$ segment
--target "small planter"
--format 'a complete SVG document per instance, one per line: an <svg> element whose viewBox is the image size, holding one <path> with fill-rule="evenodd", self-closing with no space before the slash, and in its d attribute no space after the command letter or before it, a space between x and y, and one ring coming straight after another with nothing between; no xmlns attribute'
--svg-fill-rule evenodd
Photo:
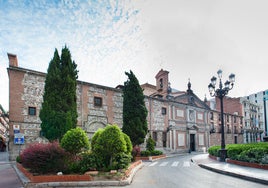
<svg viewBox="0 0 268 188"><path fill-rule="evenodd" d="M21 164L17 163L17 166L20 171L23 172L26 177L33 183L51 182L62 182L79 181L91 181L94 179L89 175L36 175L36 176L27 171Z"/></svg>
<svg viewBox="0 0 268 188"><path fill-rule="evenodd" d="M226 159L226 162L232 164L244 166L249 167L261 169L268 170L268 164L263 164L253 163L241 161L234 160L230 159Z"/></svg>
<svg viewBox="0 0 268 188"><path fill-rule="evenodd" d="M218 157L211 155L209 155L209 159L210 158L214 160L218 160Z"/></svg>
<svg viewBox="0 0 268 188"><path fill-rule="evenodd" d="M94 181L95 179L98 180L97 176L99 175L99 171L89 171L87 172L83 175L79 175L75 174L71 175L34 175L31 173L21 165L22 164L17 163L17 168L29 179L31 183L35 183L54 182L68 182L87 181ZM123 179L129 177L134 168L142 163L142 161L140 160L133 163L132 162L126 171L125 171ZM115 177L119 180L121 180L123 178L121 177ZM105 177L103 177L100 179L105 179Z"/></svg>
<svg viewBox="0 0 268 188"><path fill-rule="evenodd" d="M147 161L152 161L158 159L166 158L166 156L164 153L163 155L153 156L144 157L138 156L136 157L136 161L140 160Z"/></svg>

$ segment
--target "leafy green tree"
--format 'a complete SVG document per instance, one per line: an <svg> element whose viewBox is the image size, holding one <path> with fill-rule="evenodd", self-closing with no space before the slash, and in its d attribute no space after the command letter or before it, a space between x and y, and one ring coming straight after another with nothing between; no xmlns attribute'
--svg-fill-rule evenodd
<svg viewBox="0 0 268 188"><path fill-rule="evenodd" d="M155 142L152 138L150 134L149 137L147 140L146 145L146 149L151 152L153 152L155 149Z"/></svg>
<svg viewBox="0 0 268 188"><path fill-rule="evenodd" d="M79 127L67 131L62 138L60 144L62 148L74 155L77 154L78 154L84 150L88 150L90 145L88 137L85 131Z"/></svg>
<svg viewBox="0 0 268 188"><path fill-rule="evenodd" d="M128 76L128 80L124 83L123 96L123 124L122 131L127 134L130 138L133 146L142 144L143 143L148 130L147 123L147 116L148 112L145 105L143 92L138 80L132 71L124 73Z"/></svg>
<svg viewBox="0 0 268 188"><path fill-rule="evenodd" d="M71 60L71 56L70 52L66 46L62 49L62 53L60 58L57 48L55 49L54 56L52 60L50 61L46 77L45 84L43 99L42 107L40 113L40 118L42 122L41 127L43 135L51 141L54 140L61 139L62 137L68 130L76 127L77 119L76 89L78 73L77 66L74 61Z"/></svg>
<svg viewBox="0 0 268 188"><path fill-rule="evenodd" d="M110 168L114 167L113 163L114 165L116 162L116 166L121 167L122 167L122 164L118 164L119 160L123 159L124 163L129 163L131 160L131 154L130 152L133 148L128 145L131 145L128 136L123 133L117 125L108 125L103 129L99 129L94 135L92 139L92 149L93 153L97 155L102 161L103 167L106 168ZM124 160L127 159L127 161Z"/></svg>

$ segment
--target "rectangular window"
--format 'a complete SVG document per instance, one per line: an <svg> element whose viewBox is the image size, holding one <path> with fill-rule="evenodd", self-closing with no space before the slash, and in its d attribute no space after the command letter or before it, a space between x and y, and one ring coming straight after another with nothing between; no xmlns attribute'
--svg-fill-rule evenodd
<svg viewBox="0 0 268 188"><path fill-rule="evenodd" d="M94 97L94 106L101 107L102 105L102 98L100 97Z"/></svg>
<svg viewBox="0 0 268 188"><path fill-rule="evenodd" d="M166 115L166 108L164 107L162 107L162 115Z"/></svg>
<svg viewBox="0 0 268 188"><path fill-rule="evenodd" d="M28 110L28 114L34 116L36 115L36 107L29 107Z"/></svg>

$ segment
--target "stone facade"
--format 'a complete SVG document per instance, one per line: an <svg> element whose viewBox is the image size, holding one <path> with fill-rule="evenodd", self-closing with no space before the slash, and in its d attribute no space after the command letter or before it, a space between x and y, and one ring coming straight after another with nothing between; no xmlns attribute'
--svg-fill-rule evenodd
<svg viewBox="0 0 268 188"><path fill-rule="evenodd" d="M179 91L172 92L168 77L169 71L160 70L156 76L156 86L145 84L141 86L143 89L145 94L150 94L145 101L148 111L148 127L149 131L156 143L156 147L165 147L166 149L178 152L198 151L202 151L209 146L208 140L209 134L208 113L210 109L205 102L201 101L192 91L190 81L188 84L188 90L185 92L177 92Z"/></svg>
<svg viewBox="0 0 268 188"><path fill-rule="evenodd" d="M145 104L148 110L147 123L148 121L148 132L156 142L156 148L165 148L176 152L203 151L212 145L220 145L220 122L218 117L219 111L216 109L211 109L207 102L199 99L191 89L191 84L189 80L188 85L187 91L178 91L171 88L168 77L169 71L160 70L155 77L156 81L156 85L146 84L141 85L145 96ZM39 114L43 99L44 87L46 74L39 72L19 67L16 55L8 54L9 62L8 72L10 89L9 93L10 140L9 144L10 148L10 159L14 160L21 150L31 143L36 142L48 142L40 134L40 123ZM108 124L116 124L121 128L123 124L123 94L121 89L113 88L81 81L77 81L77 111L78 113L77 124L87 132L89 139L100 128L104 127ZM226 113L226 137L226 143L242 143L243 138L240 133L243 128L243 124L239 123L238 119L242 118L242 114ZM18 144L14 143L14 132L13 127L19 128L19 132L23 134L25 139L25 144ZM237 119L236 123L233 119Z"/></svg>
<svg viewBox="0 0 268 188"><path fill-rule="evenodd" d="M15 160L19 153L28 145L34 142L48 142L40 135L41 127L41 122L39 115L43 100L44 87L46 74L39 72L18 67L16 55L8 54L10 64L8 70L10 90L9 103L10 115L9 146L10 160ZM89 138L92 137L93 133L99 128L103 128L108 124L116 124L121 128L123 123L122 116L123 104L122 91L118 89L103 86L85 82L78 81L77 86L77 98L78 126L82 127L88 134ZM14 143L14 126L19 128L19 133L23 134L24 138L24 144L18 144ZM97 107L94 101L96 97L102 102ZM30 110L34 110L34 114L31 114Z"/></svg>

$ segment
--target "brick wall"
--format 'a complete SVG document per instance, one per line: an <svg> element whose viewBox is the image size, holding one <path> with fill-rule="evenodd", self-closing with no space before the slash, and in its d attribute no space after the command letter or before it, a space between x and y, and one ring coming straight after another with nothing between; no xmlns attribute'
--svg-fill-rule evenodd
<svg viewBox="0 0 268 188"><path fill-rule="evenodd" d="M46 74L34 71L12 66L8 67L10 91L9 102L10 102L9 106L10 112L9 111L10 123L10 139L9 146L10 160L15 160L21 151L29 144L35 142L46 142L47 140L40 137L40 133L41 127L40 128L41 121L39 117L40 110L42 106L45 81ZM89 136L92 136L95 131L99 128L105 127L107 123L114 124L118 124L121 128L123 123L122 114L123 100L122 95L122 91L117 89L106 87L84 82L78 81L77 90L77 96L78 126L80 126L87 131ZM13 125L19 125L20 129L20 133L24 134L25 144L21 145L14 145L14 134ZM96 96L102 98L102 107L94 107L94 97ZM30 106L36 108L36 115L29 115L28 111Z"/></svg>

